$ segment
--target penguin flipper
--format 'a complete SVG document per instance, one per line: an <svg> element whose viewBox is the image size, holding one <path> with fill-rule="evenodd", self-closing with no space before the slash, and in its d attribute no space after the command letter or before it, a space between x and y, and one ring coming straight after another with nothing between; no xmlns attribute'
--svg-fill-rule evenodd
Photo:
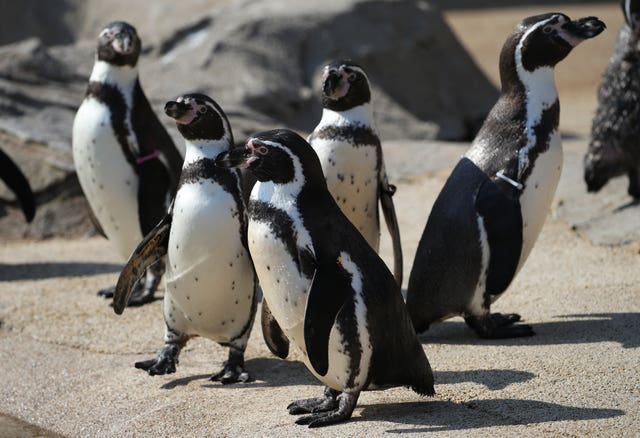
<svg viewBox="0 0 640 438"><path fill-rule="evenodd" d="M33 219L36 207L34 195L28 181L25 176L15 163L11 159L10 157L0 150L0 176L10 190L14 193L26 219L30 223Z"/></svg>
<svg viewBox="0 0 640 438"><path fill-rule="evenodd" d="M520 205L517 198L513 199L508 196L499 188L495 182L487 178L480 186L476 197L475 206L477 212L483 219L489 245L491 249L486 284L486 291L492 295L500 294L506 290L516 273L522 249L522 218Z"/></svg>
<svg viewBox="0 0 640 438"><path fill-rule="evenodd" d="M391 237L394 256L394 276L399 286L401 286L403 278L403 262L399 226L392 197L396 191L396 187L388 183L387 177L385 175L380 184L380 201L385 221Z"/></svg>
<svg viewBox="0 0 640 438"><path fill-rule="evenodd" d="M340 258L333 264L325 263L317 265L309 291L304 321L304 332L305 344L309 361L318 374L324 376L328 370L328 353L330 333L338 315L346 300L350 296L352 289L348 275L340 266Z"/></svg>
<svg viewBox="0 0 640 438"><path fill-rule="evenodd" d="M149 233L145 237L136 248L133 252L119 276L113 298L113 306L116 314L122 314L128 303L136 282L145 273L147 269L165 255L167 254L170 231L172 220L171 212L166 214L160 223Z"/></svg>
<svg viewBox="0 0 640 438"><path fill-rule="evenodd" d="M285 360L289 352L289 340L284 333L268 307L266 299L263 296L261 322L263 336L269 350L275 355Z"/></svg>

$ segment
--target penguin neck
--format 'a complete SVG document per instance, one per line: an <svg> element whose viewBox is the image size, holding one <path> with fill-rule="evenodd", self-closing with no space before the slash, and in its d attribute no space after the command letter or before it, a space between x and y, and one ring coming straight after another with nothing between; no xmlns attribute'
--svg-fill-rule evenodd
<svg viewBox="0 0 640 438"><path fill-rule="evenodd" d="M370 126L372 125L373 115L371 104L368 102L345 111L335 111L330 109L324 108L323 109L322 117L317 128L316 129L327 126L336 126L355 125Z"/></svg>
<svg viewBox="0 0 640 438"><path fill-rule="evenodd" d="M204 159L208 159L213 160L221 153L229 150L230 142L225 136L221 140L186 140L185 143L186 148L185 152L184 165L185 166Z"/></svg>
<svg viewBox="0 0 640 438"><path fill-rule="evenodd" d="M126 95L131 95L134 87L138 79L138 71L137 67L125 66L116 66L100 60L96 60L89 81L112 85L117 87Z"/></svg>
<svg viewBox="0 0 640 438"><path fill-rule="evenodd" d="M532 164L530 158L531 152L536 145L543 144L538 140L547 140L550 133L558 129L558 122L557 118L546 126L542 126L543 117L545 113L558 103L558 95L555 83L554 68L549 66L539 67L532 71L526 70L516 55L517 73L523 87L525 103L525 115L524 132L525 142L518 152L518 178L522 177L528 167Z"/></svg>

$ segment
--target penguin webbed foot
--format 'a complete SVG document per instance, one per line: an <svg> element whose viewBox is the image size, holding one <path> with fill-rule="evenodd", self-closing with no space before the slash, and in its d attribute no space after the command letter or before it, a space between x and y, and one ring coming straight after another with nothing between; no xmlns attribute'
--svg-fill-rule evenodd
<svg viewBox="0 0 640 438"><path fill-rule="evenodd" d="M158 354L156 358L135 363L135 368L141 369L147 371L150 376L169 374L175 373L178 362L178 356L180 351L180 347L173 345L166 345Z"/></svg>
<svg viewBox="0 0 640 438"><path fill-rule="evenodd" d="M339 405L337 398L339 396L340 392L325 386L324 396L294 401L286 407L291 415L297 415L301 414L325 412L337 409Z"/></svg>
<svg viewBox="0 0 640 438"><path fill-rule="evenodd" d="M229 353L229 357L220 371L210 376L209 380L214 381L219 381L223 384L230 384L240 382L244 383L249 382L252 380L248 372L244 371L244 352L239 350L231 349Z"/></svg>
<svg viewBox="0 0 640 438"><path fill-rule="evenodd" d="M334 402L337 404L337 408L324 412L319 412L306 416L301 417L296 420L296 424L303 425L308 425L309 428L313 428L326 426L348 420L351 417L359 396L359 392L351 394L345 393L340 393Z"/></svg>
<svg viewBox="0 0 640 438"><path fill-rule="evenodd" d="M485 339L500 339L533 336L535 333L530 325L524 324L514 324L522 319L519 314L511 314L491 313L491 314L480 316L466 316L465 321L470 328L472 328L479 337Z"/></svg>
<svg viewBox="0 0 640 438"><path fill-rule="evenodd" d="M97 295L106 299L108 299L113 298L115 291L116 287L115 285L113 286L102 289L100 289L97 293Z"/></svg>

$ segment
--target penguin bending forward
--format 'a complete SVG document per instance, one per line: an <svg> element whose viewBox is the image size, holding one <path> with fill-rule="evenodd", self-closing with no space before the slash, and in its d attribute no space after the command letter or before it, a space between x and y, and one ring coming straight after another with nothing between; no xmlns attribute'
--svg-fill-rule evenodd
<svg viewBox="0 0 640 438"><path fill-rule="evenodd" d="M16 199L20 206L27 222L31 222L34 217L36 209L35 199L30 184L21 170L5 152L0 149L0 177L11 191L15 194Z"/></svg>
<svg viewBox="0 0 640 438"><path fill-rule="evenodd" d="M179 354L190 337L203 336L229 347L229 357L223 369L210 378L225 383L248 380L249 376L244 370L244 354L257 307L255 275L246 240L247 223L238 170L218 168L213 162L217 155L228 150L233 144L232 132L226 114L208 95L188 94L166 103L165 114L175 119L178 129L186 141L186 153L178 190L171 210L154 230L148 234L132 254L119 278L114 296L114 309L119 315L123 312L136 281L148 267L166 255L168 263L164 298L165 346L154 359L136 363L136 367L146 370L151 375L171 373L175 372Z"/></svg>
<svg viewBox="0 0 640 438"><path fill-rule="evenodd" d="M559 102L554 80L554 66L568 55L576 45L601 33L606 26L599 19L591 17L572 21L565 14L551 13L527 18L516 27L505 43L500 56L501 96L491 111L469 149L454 169L434 204L419 244L408 284L407 305L417 332L424 332L431 323L457 315L463 315L467 324L482 338L502 338L534 335L529 325L512 325L521 318L516 314L490 314L490 306L507 288L527 258L540 232L551 205L561 172L562 150L558 128Z"/></svg>
<svg viewBox="0 0 640 438"><path fill-rule="evenodd" d="M627 194L640 201L640 0L623 0L622 7L625 18L625 23L618 36L616 47L604 74L598 93L598 106L592 123L591 138L587 153L584 158L584 178L589 192L597 192L612 178L627 174L629 181Z"/></svg>
<svg viewBox="0 0 640 438"><path fill-rule="evenodd" d="M263 331L268 346L280 357L286 357L290 341L302 351L306 367L327 386L322 397L295 401L287 407L291 414L311 413L298 419L297 423L317 427L344 421L351 416L361 391L373 387L408 386L421 395L434 395L432 371L408 315L397 283L385 264L342 212L328 190L319 160L313 149L303 138L289 130L275 130L257 134L247 142L246 148L238 148L218 157L217 164L223 167L248 167L258 180L252 191L249 203L248 244L264 296L263 306L268 303L267 320L263 322Z"/></svg>
<svg viewBox="0 0 640 438"><path fill-rule="evenodd" d="M396 190L395 186L389 184L385 169L381 144L373 124L373 116L369 81L362 67L350 61L344 60L331 62L323 68L322 100L323 110L321 121L307 139L319 157L329 190L345 215L356 227L376 252L379 250L380 232L378 205L379 200L392 240L394 255L394 274L398 284L402 285L402 254L399 229L392 197Z"/></svg>
<svg viewBox="0 0 640 438"><path fill-rule="evenodd" d="M90 78L85 98L78 110L74 121L72 140L73 158L80 184L99 226L125 260L140 241L163 217L176 190L182 164L182 157L168 134L154 113L140 85L137 64L141 48L141 42L134 27L124 22L115 22L108 25L98 36L96 60ZM150 268L145 279L140 281L132 295L130 305L139 305L152 301L165 267L160 261ZM109 298L113 292L112 288L99 293Z"/></svg>

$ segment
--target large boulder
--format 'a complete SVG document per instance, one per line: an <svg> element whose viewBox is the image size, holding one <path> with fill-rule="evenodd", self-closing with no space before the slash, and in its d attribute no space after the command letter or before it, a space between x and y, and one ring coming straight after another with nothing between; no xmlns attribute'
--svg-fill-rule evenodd
<svg viewBox="0 0 640 438"><path fill-rule="evenodd" d="M479 69L448 27L439 10L426 1L338 0L321 4L312 0L271 0L265 3L246 0L200 0L131 2L122 0L106 2L73 0L39 1L24 1L25 14L11 5L15 20L30 30L29 39L18 41L0 32L0 41L12 42L0 48L0 129L23 142L38 144L65 151L61 159L59 151L51 150L64 173L61 179L72 185L74 180L70 149L72 123L76 108L81 102L94 59L95 37L107 23L114 20L126 20L137 27L143 43L143 53L140 63L142 85L158 114L166 100L187 91L201 91L214 97L228 113L238 142L259 130L285 126L304 132L311 131L320 118L320 76L322 66L331 59L350 58L364 66L373 85L374 112L382 139L427 139L466 140L472 137L497 96L497 90ZM55 184L36 187L39 201L55 202ZM35 31L53 20L61 27L60 35ZM178 143L183 144L167 117L160 116ZM0 207L12 202L11 195L0 192Z"/></svg>

